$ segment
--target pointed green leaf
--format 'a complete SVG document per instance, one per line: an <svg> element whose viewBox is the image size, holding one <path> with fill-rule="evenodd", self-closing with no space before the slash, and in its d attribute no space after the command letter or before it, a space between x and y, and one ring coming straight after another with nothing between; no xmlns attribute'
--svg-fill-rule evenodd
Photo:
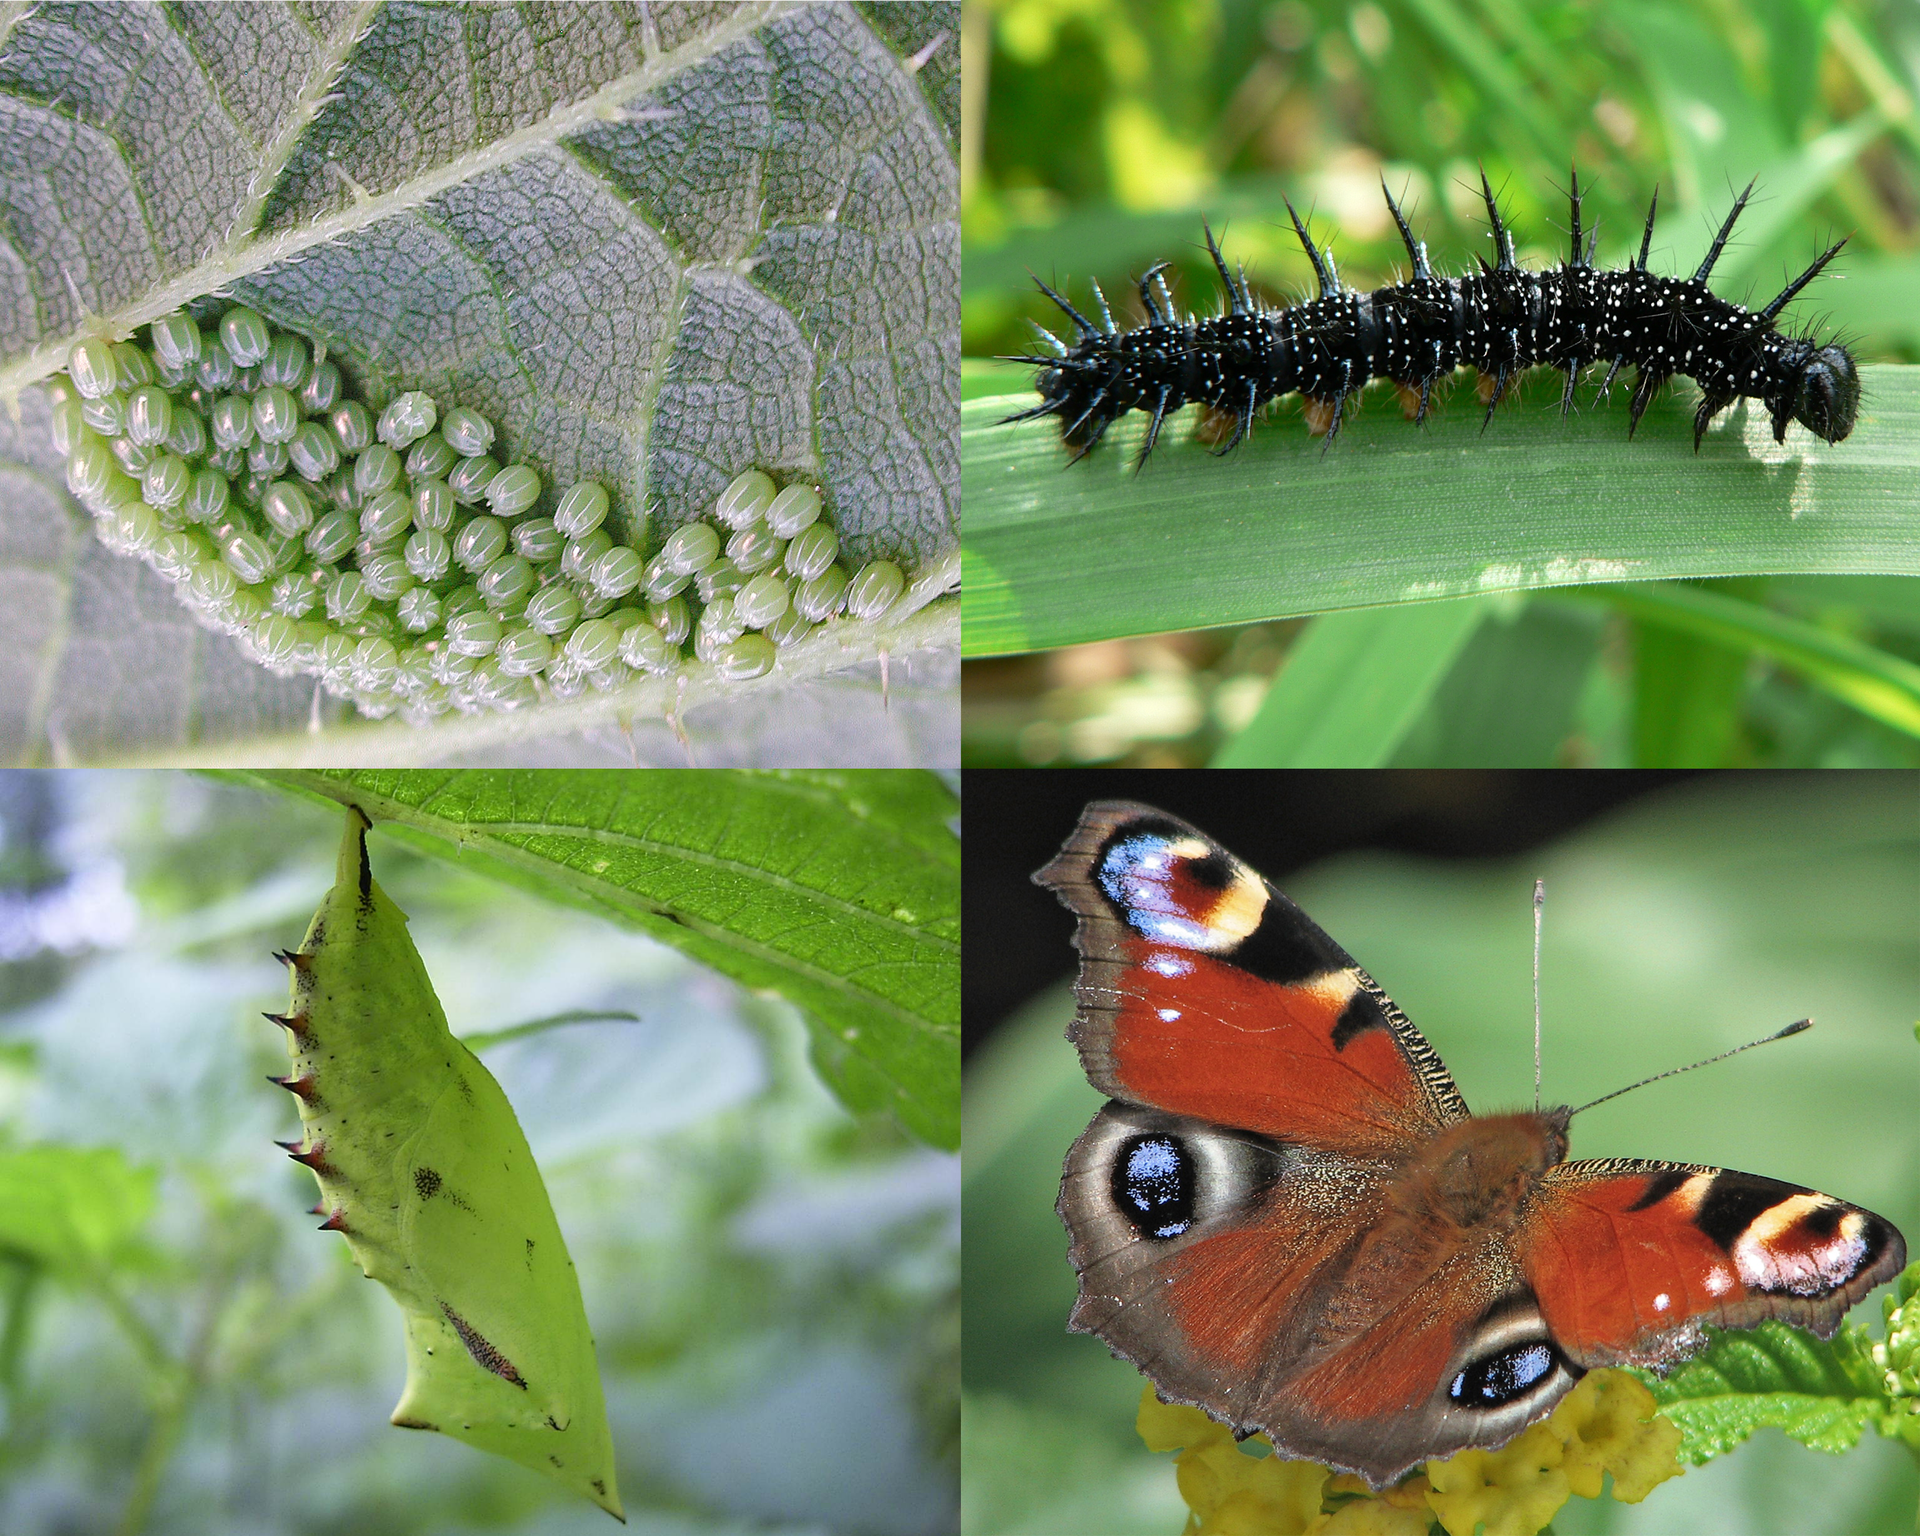
<svg viewBox="0 0 1920 1536"><path fill-rule="evenodd" d="M1920 574L1920 367L1864 367L1860 422L1848 440L1827 446L1795 427L1781 446L1751 403L1723 416L1694 455L1689 401L1679 388L1660 396L1629 441L1623 401L1563 419L1538 397L1499 412L1484 432L1471 390L1462 388L1423 429L1402 420L1390 394L1376 391L1328 450L1285 405L1230 457L1218 460L1187 440L1191 411L1171 422L1145 471L1131 469L1146 421L1138 412L1114 428L1096 452L1071 467L1050 419L1002 427L1000 419L1035 402L1030 393L967 400L962 412L965 497L966 654L997 655L1108 638L1251 622L1357 607L1586 583L1791 572Z"/></svg>
<svg viewBox="0 0 1920 1536"><path fill-rule="evenodd" d="M851 1109L886 1111L918 1137L940 1147L959 1145L959 842L951 828L958 802L937 776L912 771L744 775L689 771L562 773L498 770L455 774L396 771L289 772L238 777L362 807L384 834L648 933L747 986L777 992L805 1015L823 1075Z"/></svg>

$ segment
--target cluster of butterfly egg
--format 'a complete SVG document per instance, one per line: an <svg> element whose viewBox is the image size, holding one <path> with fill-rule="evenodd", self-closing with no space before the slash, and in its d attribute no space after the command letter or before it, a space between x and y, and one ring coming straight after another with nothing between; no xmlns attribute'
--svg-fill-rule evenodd
<svg viewBox="0 0 1920 1536"><path fill-rule="evenodd" d="M769 672L778 652L837 614L874 619L899 599L906 578L894 562L875 560L850 573L812 485L776 486L767 474L751 469L725 487L707 520L681 525L649 560L604 528L610 497L599 483L579 482L560 495L552 516L534 516L542 482L533 468L492 459L493 425L463 406L442 413L428 394L403 392L375 416L346 390L340 369L247 307L233 307L206 333L184 312L153 322L149 346L82 340L54 384L53 440L66 459L67 479L109 549L139 557L173 584L191 609L273 671L311 673L366 714L424 721L449 710L505 709L682 668L688 651L731 680Z"/></svg>

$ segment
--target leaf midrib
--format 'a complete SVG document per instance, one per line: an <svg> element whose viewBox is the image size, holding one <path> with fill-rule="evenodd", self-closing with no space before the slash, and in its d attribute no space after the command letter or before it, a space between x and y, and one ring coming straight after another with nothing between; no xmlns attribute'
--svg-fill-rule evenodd
<svg viewBox="0 0 1920 1536"><path fill-rule="evenodd" d="M752 34L779 13L803 8L809 0L758 0L681 47L611 81L580 101L554 109L542 120L489 141L483 148L444 162L380 194L355 199L347 210L259 240L248 233L228 242L217 253L174 275L133 305L96 319L99 325L115 336L125 335L213 291L285 263L312 248L334 242L420 204L479 175L513 163L613 114L622 103L673 79ZM64 369L71 337L41 338L22 360L0 370L0 399ZM235 222L250 231L262 204L249 204ZM311 113L299 118L302 131L311 123Z"/></svg>

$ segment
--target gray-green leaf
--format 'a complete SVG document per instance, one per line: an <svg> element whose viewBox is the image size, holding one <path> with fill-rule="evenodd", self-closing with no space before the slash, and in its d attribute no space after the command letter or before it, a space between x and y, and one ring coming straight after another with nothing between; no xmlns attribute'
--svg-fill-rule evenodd
<svg viewBox="0 0 1920 1536"><path fill-rule="evenodd" d="M338 762L365 728L302 679L274 679L195 626L157 577L100 549L61 481L40 389L89 327L123 335L164 313L229 294L310 335L372 396L412 387L483 410L550 484L603 480L626 534L678 525L746 466L818 475L851 555L933 567L952 555L958 528L957 8L950 5L168 6L123 2L16 10L0 30L0 393L18 404L0 420L0 607L11 660L0 694L0 750L15 762L244 755L286 761L311 724L322 734L304 748ZM951 712L958 601L929 592L919 612L896 612L795 666L800 679L859 666L860 700L840 737L866 761L912 752ZM483 748L542 752L682 757L672 727L700 697L643 681L584 710L525 712L484 739L381 729L381 761L436 761ZM730 701L680 719L701 762L742 760ZM762 758L811 748L768 724L765 687L734 694ZM891 713L880 706L878 656L919 649L919 665L893 669ZM802 689L788 714L813 713Z"/></svg>

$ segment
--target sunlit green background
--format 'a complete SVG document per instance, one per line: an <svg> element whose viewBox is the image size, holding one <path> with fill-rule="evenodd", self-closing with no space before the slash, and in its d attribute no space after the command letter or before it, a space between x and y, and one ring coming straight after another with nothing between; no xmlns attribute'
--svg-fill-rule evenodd
<svg viewBox="0 0 1920 1536"><path fill-rule="evenodd" d="M1904 775L1773 775L1693 780L1656 793L1548 848L1515 861L1434 863L1375 855L1332 861L1288 882L1288 891L1375 975L1441 1052L1471 1106L1484 1111L1532 1100L1530 892L1536 875L1547 880L1543 987L1545 1092L1550 1102L1584 1102L1636 1078L1731 1047L1810 1014L1816 1030L1615 1101L1574 1121L1573 1155L1661 1157L1729 1166L1822 1188L1885 1213L1912 1238L1920 1235L1920 874L1920 792ZM1064 942L1060 986L1036 998L971 1060L965 1100L965 1529L973 1536L1173 1536L1183 1518L1170 1458L1146 1453L1132 1429L1143 1378L1094 1339L1063 1331L1075 1287L1054 1205L1064 1150L1100 1105L1061 1032L1072 1013ZM1659 1489L1640 1507L1574 1500L1553 1522L1555 1531L1893 1536L1913 1531L1920 1473L1904 1449L1871 1436L1845 1458L1807 1451L1768 1429L1736 1453ZM1878 1296L1853 1315L1878 1330ZM1288 814L1282 781L1269 814ZM1235 827L1207 826L1231 848Z"/></svg>
<svg viewBox="0 0 1920 1536"><path fill-rule="evenodd" d="M398 1536L475 1532L607 1533L612 1521L534 1474L445 1438L388 1426L405 1370L399 1311L311 1214L313 1180L270 1144L299 1133L289 1100L264 1077L287 1069L283 1039L259 1014L286 1005L286 979L268 952L297 943L332 874L340 816L304 801L170 774L0 775L0 1147L96 1148L152 1199L114 1208L103 1186L74 1209L104 1257L93 1268L37 1265L24 1251L0 1250L0 1531L7 1536ZM889 1125L852 1120L813 1075L799 1018L638 935L410 851L376 830L369 843L380 881L403 909L456 1032L490 1030L579 1008L639 1016L551 1029L484 1050L527 1132L579 1271L604 1375L629 1531L677 1536L757 1532L936 1536L956 1521L957 1159L919 1147Z"/></svg>
<svg viewBox="0 0 1920 1536"><path fill-rule="evenodd" d="M1141 320L1130 278L1161 259L1182 301L1206 310L1216 287L1197 237L1202 216L1227 225L1228 255L1245 262L1270 302L1292 302L1312 281L1280 198L1311 211L1352 286L1390 282L1407 261L1380 195L1381 176L1402 193L1439 269L1456 273L1489 248L1477 174L1484 163L1533 267L1564 258L1568 164L1576 162L1605 265L1632 254L1651 189L1661 189L1660 270L1693 265L1738 188L1758 176L1758 201L1715 272L1719 292L1764 298L1840 233L1852 237L1839 268L1800 309L1801 322L1844 334L1867 363L1920 360L1920 10L1904 0L1630 0L1513 5L1487 0L973 0L964 9L967 106L963 163L965 394L1024 391L1031 371L984 359L1034 350L1026 319L1063 324L1026 274L1068 284L1083 302L1097 277L1124 325ZM1498 605L1449 664L1409 678L1355 673L1342 692L1395 691L1400 709L1327 756L1266 761L1289 766L1894 766L1920 763L1910 675L1898 710L1871 715L1785 651L1780 635L1841 635L1903 662L1920 661L1920 580L1805 574L1713 583L1738 602L1733 636L1704 639L1692 615L1669 609L1656 620L1601 601L1518 595ZM1294 619L1249 627L1200 629L967 664L965 752L968 765L1203 764L1247 725L1304 624ZM1154 579L1177 583L1180 539L1202 537L1237 509L1202 500L1188 510ZM1509 416L1546 414L1561 381L1543 375ZM1291 403L1255 431L1303 432ZM1648 508L1648 513L1711 523L1710 506ZM1390 395L1378 394L1368 413L1398 417ZM1627 459L1618 495L1630 507L1635 491ZM1168 443L1183 442L1191 411L1170 425ZM1472 406L1461 383L1450 409Z"/></svg>

